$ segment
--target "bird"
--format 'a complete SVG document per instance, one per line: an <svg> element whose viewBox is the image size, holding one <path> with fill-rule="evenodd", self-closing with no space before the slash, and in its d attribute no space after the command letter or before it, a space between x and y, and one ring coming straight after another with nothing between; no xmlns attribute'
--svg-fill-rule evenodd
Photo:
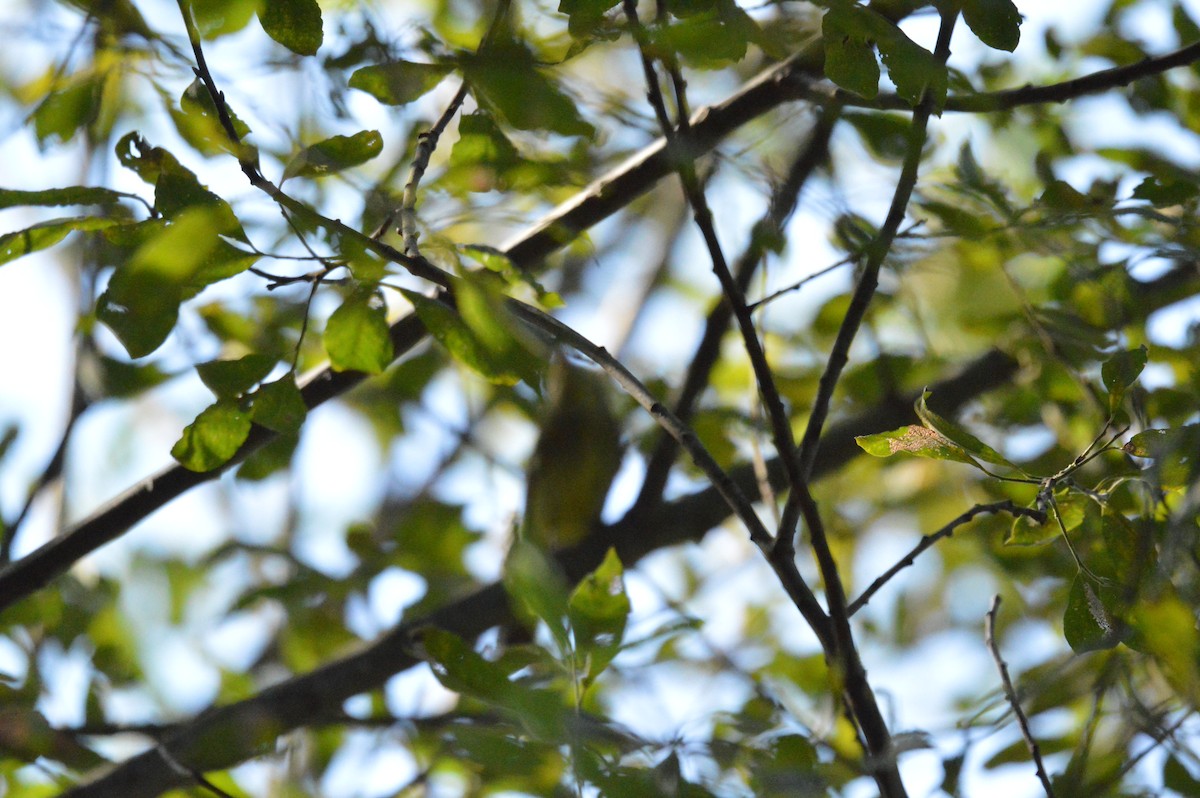
<svg viewBox="0 0 1200 798"><path fill-rule="evenodd" d="M545 379L544 402L540 423L540 433L528 467L525 512L520 535L546 552L566 548L581 542L599 519L609 490L622 462L621 427L609 400L610 388L600 373L571 363L561 351L551 355Z"/></svg>

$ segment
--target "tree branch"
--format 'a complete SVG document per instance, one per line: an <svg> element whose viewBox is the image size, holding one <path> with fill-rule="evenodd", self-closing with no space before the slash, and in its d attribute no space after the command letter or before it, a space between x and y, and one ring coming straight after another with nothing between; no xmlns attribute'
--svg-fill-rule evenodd
<svg viewBox="0 0 1200 798"><path fill-rule="evenodd" d="M942 112L985 113L1009 110L1022 106L1067 102L1086 96L1129 85L1141 79L1153 76L1200 61L1200 42L1196 42L1160 56L1147 58L1132 64L1102 70L1058 83L1037 86L1031 85L999 91L956 94L947 98ZM794 99L802 99L818 104L840 103L846 106L866 109L911 111L911 104L894 93L881 93L871 100L828 84L816 84L810 81L799 81L788 88L795 93Z"/></svg>
<svg viewBox="0 0 1200 798"><path fill-rule="evenodd" d="M1042 511L1017 505L1009 500L983 505L976 505L954 519L935 532L925 535L912 550L879 577L848 606L849 615L853 615L863 608L877 592L901 571L913 565L917 557L942 539L952 536L958 527L968 523L980 514L1008 513L1016 517L1024 516L1041 523L1046 522L1046 514Z"/></svg>
<svg viewBox="0 0 1200 798"><path fill-rule="evenodd" d="M1001 599L997 593L993 599L991 606L985 617L985 643L995 662L1001 678L1005 695L1018 721L1021 733L1034 761L1038 777L1042 784L1048 798L1055 798L1055 792L1041 756L1040 748L1030 729L1028 719L1020 705L1019 699L1010 677L1007 666L1000 652L995 636L995 621Z"/></svg>

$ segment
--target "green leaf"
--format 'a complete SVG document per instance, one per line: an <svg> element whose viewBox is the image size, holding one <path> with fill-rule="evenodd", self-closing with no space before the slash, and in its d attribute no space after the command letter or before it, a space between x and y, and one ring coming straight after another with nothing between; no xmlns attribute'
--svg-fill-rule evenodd
<svg viewBox="0 0 1200 798"><path fill-rule="evenodd" d="M911 131L911 122L908 115L877 112L868 113L846 112L842 117L852 125L874 157L891 162L899 162L908 150Z"/></svg>
<svg viewBox="0 0 1200 798"><path fill-rule="evenodd" d="M963 0L961 7L964 20L979 39L991 48L1010 52L1014 51L1020 40L1021 15L1011 0Z"/></svg>
<svg viewBox="0 0 1200 798"><path fill-rule="evenodd" d="M71 187L28 191L0 188L0 208L6 208L23 206L109 206L118 204L124 198L134 198L134 195L99 187L75 186Z"/></svg>
<svg viewBox="0 0 1200 798"><path fill-rule="evenodd" d="M931 393L925 390L915 405L916 413L926 427L935 430L979 460L993 464L1015 469L1018 468L992 448L955 423L941 417L928 408L927 400Z"/></svg>
<svg viewBox="0 0 1200 798"><path fill-rule="evenodd" d="M568 136L594 136L595 128L580 117L576 103L561 91L553 81L538 69L533 55L524 44L510 39L490 46L483 53L463 57L462 64L464 75L481 107L521 130L546 130Z"/></svg>
<svg viewBox="0 0 1200 798"><path fill-rule="evenodd" d="M1130 619L1132 633L1129 646L1153 656L1170 686L1181 696L1186 696L1190 702L1200 700L1200 636L1197 632L1194 609L1179 596L1172 592L1165 592L1153 600L1140 601L1132 611Z"/></svg>
<svg viewBox="0 0 1200 798"><path fill-rule="evenodd" d="M377 130L365 130L350 136L334 136L303 149L290 160L283 173L283 180L298 176L309 177L323 176L359 165L379 155L382 150L382 138Z"/></svg>
<svg viewBox="0 0 1200 798"><path fill-rule="evenodd" d="M241 224L228 202L203 186L194 174L184 168L167 163L155 179L155 209L169 219L175 219L185 212L194 209L205 209L210 215L209 220L216 234L230 236L242 241L248 241Z"/></svg>
<svg viewBox="0 0 1200 798"><path fill-rule="evenodd" d="M258 12L261 25L270 37L290 50L300 55L314 55L322 44L323 38L321 10L316 0L261 0Z"/></svg>
<svg viewBox="0 0 1200 798"><path fill-rule="evenodd" d="M125 223L118 219L91 217L76 217L50 220L36 224L22 230L0 235L0 265L17 259L25 255L51 247L59 242L72 232L101 230Z"/></svg>
<svg viewBox="0 0 1200 798"><path fill-rule="evenodd" d="M457 312L444 304L414 291L404 290L403 294L412 304L419 318L438 342L448 350L454 358L494 384L513 385L520 381L522 376L504 367Z"/></svg>
<svg viewBox="0 0 1200 798"><path fill-rule="evenodd" d="M307 415L308 408L296 384L294 375L290 373L279 379L262 385L249 397L251 402L251 413L253 421L267 428L280 433L293 433L300 429Z"/></svg>
<svg viewBox="0 0 1200 798"><path fill-rule="evenodd" d="M1194 478L1200 465L1200 423L1171 429L1149 429L1135 435L1123 446L1123 451L1134 456L1151 458L1155 461L1152 471L1164 489L1187 487Z"/></svg>
<svg viewBox="0 0 1200 798"><path fill-rule="evenodd" d="M299 442L299 433L286 433L278 435L272 440L248 456L236 471L237 479L249 481L261 481L289 467Z"/></svg>
<svg viewBox="0 0 1200 798"><path fill-rule="evenodd" d="M609 549L602 564L579 583L571 595L568 604L568 617L573 634L578 659L583 663L588 681L594 680L607 666L620 650L625 628L631 605L625 590L622 565L614 549Z"/></svg>
<svg viewBox="0 0 1200 798"><path fill-rule="evenodd" d="M97 317L112 329L133 358L143 357L159 347L174 327L180 302L200 287L223 277L244 270L257 256L241 252L218 237L219 227L224 217L219 209L198 207L184 210L172 221L165 224L157 220L138 227L144 240L127 262L117 268L97 305Z"/></svg>
<svg viewBox="0 0 1200 798"><path fill-rule="evenodd" d="M578 37L590 35L603 19L606 12L620 4L621 0L560 0L557 10L559 13L568 15L568 30L572 36Z"/></svg>
<svg viewBox="0 0 1200 798"><path fill-rule="evenodd" d="M978 467L977 463L965 450L936 431L923 426L909 425L892 431L855 437L857 444L867 453L877 457L888 457L894 454L906 453L925 458L958 462Z"/></svg>
<svg viewBox="0 0 1200 798"><path fill-rule="evenodd" d="M267 376L277 363L276 358L262 354L251 354L235 360L218 360L197 364L196 369L201 380L219 399L233 399L240 396Z"/></svg>
<svg viewBox="0 0 1200 798"><path fill-rule="evenodd" d="M146 182L154 185L164 170L191 174L169 151L149 144L139 133L133 131L120 138L114 148L119 162L125 167L133 171Z"/></svg>
<svg viewBox="0 0 1200 798"><path fill-rule="evenodd" d="M204 472L220 467L229 461L245 441L251 429L251 419L235 400L220 400L199 414L193 422L185 428L180 439L171 450L172 456L182 465L191 471Z"/></svg>
<svg viewBox="0 0 1200 798"><path fill-rule="evenodd" d="M351 76L348 83L350 88L367 92L381 102L390 105L402 105L414 101L436 87L453 69L452 65L418 63L405 61L368 66L356 70Z"/></svg>
<svg viewBox="0 0 1200 798"><path fill-rule="evenodd" d="M1186 798L1200 798L1200 780L1193 776L1174 755L1168 756L1163 766L1163 786L1168 789Z"/></svg>
<svg viewBox="0 0 1200 798"><path fill-rule="evenodd" d="M859 9L842 5L835 5L823 16L822 27L826 77L842 88L868 99L877 97L880 72L874 49L863 32L859 20Z"/></svg>
<svg viewBox="0 0 1200 798"><path fill-rule="evenodd" d="M197 78L184 90L179 100L179 110L166 103L176 128L188 143L204 154L209 156L224 152L232 153L241 159L258 162L256 148L244 141L251 131L249 127L226 102L225 110L241 144L236 144L231 140L220 119L220 115L206 86Z"/></svg>
<svg viewBox="0 0 1200 798"><path fill-rule="evenodd" d="M324 345L334 369L339 371L352 370L373 374L381 373L390 363L394 355L386 314L386 307L376 292L359 291L348 298L328 319L323 337Z"/></svg>
<svg viewBox="0 0 1200 798"><path fill-rule="evenodd" d="M99 113L105 75L90 74L74 78L66 88L49 93L32 114L34 128L39 144L44 145L55 137L64 143L70 140L80 128L92 122Z"/></svg>
<svg viewBox="0 0 1200 798"><path fill-rule="evenodd" d="M655 49L677 54L688 66L704 69L720 68L736 63L744 58L750 42L762 38L758 24L734 2L720 2L699 13L690 14L659 29L654 36Z"/></svg>
<svg viewBox="0 0 1200 798"><path fill-rule="evenodd" d="M262 0L189 0L188 4L201 35L206 39L213 39L242 30L254 15Z"/></svg>
<svg viewBox="0 0 1200 798"><path fill-rule="evenodd" d="M1200 186L1194 180L1184 179L1162 179L1152 176L1144 179L1132 192L1132 198L1149 201L1155 208L1167 208L1179 205L1195 199L1200 190Z"/></svg>
<svg viewBox="0 0 1200 798"><path fill-rule="evenodd" d="M179 304L182 300L182 292L179 285L155 272L123 267L115 271L106 289L97 302L96 317L112 330L132 358L139 358L151 354L167 339L177 320Z"/></svg>
<svg viewBox="0 0 1200 798"><path fill-rule="evenodd" d="M1147 364L1148 352L1146 345L1141 345L1138 349L1123 351L1114 355L1103 363L1101 372L1103 384L1109 393L1109 412L1115 412L1120 406L1128 387L1132 386Z"/></svg>
<svg viewBox="0 0 1200 798"><path fill-rule="evenodd" d="M131 398L169 379L171 375L167 374L154 364L135 364L103 355L97 355L96 363L104 396L115 398Z"/></svg>
<svg viewBox="0 0 1200 798"><path fill-rule="evenodd" d="M983 217L966 209L959 205L932 200L925 200L919 203L921 209L934 215L947 231L964 238L979 238L991 231L992 227Z"/></svg>
<svg viewBox="0 0 1200 798"><path fill-rule="evenodd" d="M518 616L532 629L538 620L544 621L563 653L571 650L566 622L568 599L568 590L566 582L556 562L547 556L536 544L519 537L512 545L505 560L503 583Z"/></svg>
<svg viewBox="0 0 1200 798"><path fill-rule="evenodd" d="M565 732L562 708L556 695L548 691L531 689L510 680L505 670L498 664L486 660L453 633L437 628L428 628L421 633L419 642L429 660L435 675L443 685L449 689L506 709L518 717L540 739L560 742Z"/></svg>
<svg viewBox="0 0 1200 798"><path fill-rule="evenodd" d="M1056 522L1049 518L1044 522L1040 524L1035 520L1026 516L1018 516L1013 521L1003 542L1004 546L1030 546L1041 545L1057 538L1062 533Z"/></svg>
<svg viewBox="0 0 1200 798"><path fill-rule="evenodd" d="M1063 618L1064 635L1072 650L1077 653L1114 648L1120 641L1120 635L1117 621L1111 616L1101 600L1096 587L1080 573L1073 580Z"/></svg>
<svg viewBox="0 0 1200 798"><path fill-rule="evenodd" d="M505 297L498 289L490 275L468 275L455 283L455 296L460 316L478 340L488 351L490 360L503 372L517 375L531 385L537 384L541 373L541 361L531 351L535 345L519 337L520 326L506 309L504 303Z"/></svg>
<svg viewBox="0 0 1200 798"><path fill-rule="evenodd" d="M895 83L898 95L915 107L919 102L927 88L932 94L935 108L941 108L945 100L948 87L948 75L945 66L939 63L932 53L914 42L897 27L888 22L886 30L891 35L881 35L877 42L883 64L887 67L890 79Z"/></svg>

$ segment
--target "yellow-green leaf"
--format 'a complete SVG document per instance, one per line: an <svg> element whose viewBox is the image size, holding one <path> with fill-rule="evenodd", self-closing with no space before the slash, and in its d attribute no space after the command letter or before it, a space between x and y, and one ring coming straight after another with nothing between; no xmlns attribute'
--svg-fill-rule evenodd
<svg viewBox="0 0 1200 798"><path fill-rule="evenodd" d="M390 363L393 357L393 348L386 316L386 309L378 295L372 292L359 292L348 298L328 319L323 338L324 344L334 369L339 371L352 370L373 374L381 373Z"/></svg>
<svg viewBox="0 0 1200 798"><path fill-rule="evenodd" d="M357 70L351 75L348 84L350 88L367 92L381 102L390 105L401 105L414 101L438 85L453 69L451 65L415 63L401 60L396 62L364 67Z"/></svg>
<svg viewBox="0 0 1200 798"><path fill-rule="evenodd" d="M244 443L251 429L251 419L235 400L220 400L201 412L193 422L185 428L180 439L171 450L172 456L187 469L198 472L210 471L227 463Z"/></svg>
<svg viewBox="0 0 1200 798"><path fill-rule="evenodd" d="M270 37L299 55L312 55L316 53L323 41L321 10L316 0L261 0L258 12L261 25Z"/></svg>
<svg viewBox="0 0 1200 798"><path fill-rule="evenodd" d="M363 163L377 156L382 150L382 139L380 133L374 130L364 130L350 136L334 136L304 148L291 159L285 168L283 175L284 180L297 176L312 177L328 175Z"/></svg>
<svg viewBox="0 0 1200 798"><path fill-rule="evenodd" d="M857 444L867 453L877 457L886 457L896 454L905 453L931 459L959 462L977 466L977 464L964 449L934 430L922 426L910 425L892 431L856 437Z"/></svg>
<svg viewBox="0 0 1200 798"><path fill-rule="evenodd" d="M297 386L293 375L289 373L279 379L262 385L250 396L252 417L255 422L276 432L285 433L295 432L300 429L306 417L308 408Z"/></svg>

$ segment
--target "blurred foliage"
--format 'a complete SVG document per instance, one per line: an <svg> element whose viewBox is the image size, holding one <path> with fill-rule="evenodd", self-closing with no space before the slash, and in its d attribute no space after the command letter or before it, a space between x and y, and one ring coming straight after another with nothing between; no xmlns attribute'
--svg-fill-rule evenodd
<svg viewBox="0 0 1200 798"><path fill-rule="evenodd" d="M426 625L409 642L421 665L334 708L317 707L286 735L269 718L218 744L260 767L206 774L234 795L861 795L869 767L820 647L738 526L730 522L634 564L612 552L580 580L548 551L513 541L552 348L510 309L515 298L589 331L669 405L683 381L702 319L721 298L670 179L643 198L616 197L624 210L536 264L509 260L501 242L639 151L658 134L633 36L618 0L362 3L273 0L23 0L0 11L5 167L0 202L0 277L32 264L69 275L72 353L55 368L76 396L62 451L35 477L11 465L44 406L0 421L0 554L18 561L37 545L30 518L77 517L169 455L192 473L216 472L269 437L227 477L96 565L89 561L0 614L0 795L54 795L185 725L205 707L233 704L353 653L400 621L419 621L499 579L519 623L475 641ZM1200 175L1188 153L1200 128L1200 59L1074 104L1043 103L933 120L916 192L832 405L834 422L919 395L910 423L859 437L864 451L813 485L851 599L928 534L939 540L866 602L853 624L871 674L891 685L896 752L905 775L941 768L943 794L987 794L992 775L1017 764L1034 793L1037 781L980 637L987 597L1005 596L998 634L1059 796L1200 795L1200 631L1200 322ZM800 215L828 232L821 243L798 225L774 234L747 293L782 396L801 432L913 131L909 105L1060 80L1153 57L1200 40L1200 24L1180 1L1112 0L1084 34L1049 28L1031 39L1010 0L964 0L950 68L933 58L929 3L662 1L641 3L647 53L677 74L667 111L720 100L756 74L820 41L825 79L855 106L841 111L827 159L805 187ZM750 121L701 161L726 245L750 238L748 213L785 184L782 165L809 137L812 115L793 102ZM747 356L731 326L689 424L721 468L764 466L772 441ZM995 347L1018 363L1012 378L944 415L928 388ZM656 426L613 386L627 462L606 520L620 519L659 435ZM323 367L365 378L319 411L306 405L307 371ZM681 459L665 494L671 500L703 488L703 473ZM431 338L405 347L395 322L413 312ZM461 85L467 98L436 143L428 133ZM947 527L976 505L1008 502L1028 512L981 514ZM773 519L778 499L759 477L759 509ZM803 546L800 573L819 583Z"/></svg>

